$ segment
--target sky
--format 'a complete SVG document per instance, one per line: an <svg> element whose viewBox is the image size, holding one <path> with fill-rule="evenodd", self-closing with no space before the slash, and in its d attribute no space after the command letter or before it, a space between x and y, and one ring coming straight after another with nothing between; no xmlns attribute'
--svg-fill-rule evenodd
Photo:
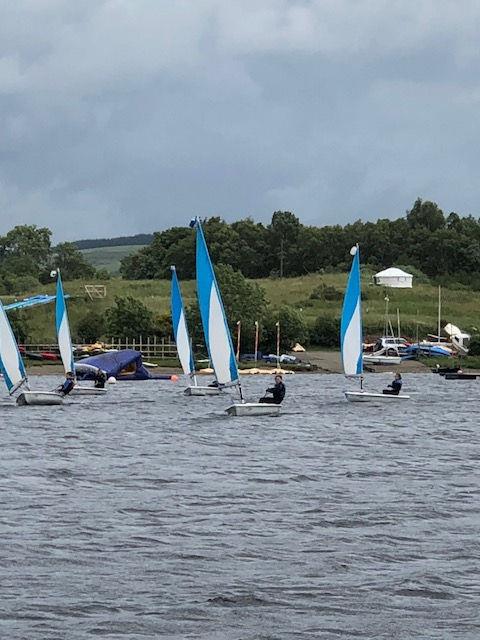
<svg viewBox="0 0 480 640"><path fill-rule="evenodd" d="M306 224L321 225L404 215L417 197L435 200L445 212L480 215L479 153L480 62L480 2L465 0L74 0L0 0L0 234L19 223L51 227L56 241L149 232L187 223L195 215L219 215L230 221L248 216L267 223L275 210L291 210Z"/></svg>

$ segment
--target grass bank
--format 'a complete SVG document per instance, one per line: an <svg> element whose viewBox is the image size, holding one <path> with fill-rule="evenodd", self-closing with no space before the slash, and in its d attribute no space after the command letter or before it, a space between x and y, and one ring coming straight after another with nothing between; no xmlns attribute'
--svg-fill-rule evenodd
<svg viewBox="0 0 480 640"><path fill-rule="evenodd" d="M300 310L308 324L312 325L317 317L322 314L331 317L339 317L347 274L343 273L309 275L301 278L270 279L256 280L264 289L268 300L273 307L289 304ZM69 312L73 333L79 320L93 310L101 313L114 304L115 296L132 296L139 299L157 315L169 313L170 295L170 281L126 281L116 277L97 283L106 285L106 298L90 300L85 291L85 285L93 281L76 281L64 283L66 293L70 295ZM435 286L419 284L410 289L388 289L392 321L396 329L396 308L400 311L402 333L415 339L416 325L420 322L420 336L436 331L438 290ZM443 288L442 293L442 325L451 321L470 333L477 333L479 328L480 293L462 288ZM367 329L383 325L385 306L385 289L370 284L365 276L363 284L364 297L363 306L364 323ZM54 309L51 305L31 309L24 312L29 320L29 333L32 341L46 342L55 340L54 321ZM336 300L310 299L311 294L322 283L335 288L339 294ZM181 285L187 305L195 300L195 282L186 280ZM54 293L54 282L26 294ZM3 302L13 301L13 297L4 296Z"/></svg>

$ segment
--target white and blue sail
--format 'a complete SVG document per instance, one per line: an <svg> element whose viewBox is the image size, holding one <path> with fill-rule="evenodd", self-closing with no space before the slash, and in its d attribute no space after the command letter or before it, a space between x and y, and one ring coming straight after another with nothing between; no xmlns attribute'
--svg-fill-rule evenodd
<svg viewBox="0 0 480 640"><path fill-rule="evenodd" d="M343 368L346 376L361 376L363 372L363 340L361 302L361 290L359 249L357 244L350 252L353 256L352 264L344 297L341 320L341 349Z"/></svg>
<svg viewBox="0 0 480 640"><path fill-rule="evenodd" d="M194 224L196 228L196 259L197 281L197 294L204 333L209 356L217 381L220 386L238 385L241 394L237 364L231 336L222 300L200 221L196 219Z"/></svg>
<svg viewBox="0 0 480 640"><path fill-rule="evenodd" d="M171 288L171 313L173 329L178 355L184 374L191 377L194 375L195 367L194 363L190 337L188 331L182 295L176 271L175 266L171 266L172 275Z"/></svg>
<svg viewBox="0 0 480 640"><path fill-rule="evenodd" d="M65 299L61 277L59 269L56 273L57 278L56 287L56 308L55 312L57 337L61 359L66 373L75 371L72 342Z"/></svg>
<svg viewBox="0 0 480 640"><path fill-rule="evenodd" d="M23 361L13 332L2 303L0 301L0 367L6 385L10 396L26 382L28 387L27 377Z"/></svg>

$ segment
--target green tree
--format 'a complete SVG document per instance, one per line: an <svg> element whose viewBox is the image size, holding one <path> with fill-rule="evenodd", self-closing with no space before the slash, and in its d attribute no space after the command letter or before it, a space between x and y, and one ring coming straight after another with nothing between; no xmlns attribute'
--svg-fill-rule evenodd
<svg viewBox="0 0 480 640"><path fill-rule="evenodd" d="M271 223L268 228L270 233L270 241L272 256L276 256L278 261L272 268L277 269L279 276L291 275L292 268L295 264L295 255L297 246L297 242L301 226L298 218L292 213L288 211L277 211L273 213Z"/></svg>
<svg viewBox="0 0 480 640"><path fill-rule="evenodd" d="M262 325L262 338L261 343L262 351L269 350L267 351L276 352L277 334L277 321L280 325L280 347L281 351L289 350L294 346L296 342L303 344L307 343L309 338L307 326L301 312L288 305L284 305L277 310L269 310L265 315Z"/></svg>
<svg viewBox="0 0 480 640"><path fill-rule="evenodd" d="M419 197L415 202L411 210L407 214L407 221L410 227L415 228L422 227L432 232L445 227L445 218L443 212L436 203L429 201L422 201Z"/></svg>
<svg viewBox="0 0 480 640"><path fill-rule="evenodd" d="M16 274L26 275L30 275L38 278L40 273L48 266L51 254L51 246L50 242L51 234L50 230L46 228L39 228L35 225L19 225L10 230L4 237L0 238L0 264L3 269Z"/></svg>
<svg viewBox="0 0 480 640"><path fill-rule="evenodd" d="M106 310L106 330L109 337L120 338L133 338L137 339L141 336L147 336L152 334L154 330L154 320L153 313L139 300L130 296L125 297L116 297L114 306Z"/></svg>
<svg viewBox="0 0 480 640"><path fill-rule="evenodd" d="M95 311L89 311L78 323L76 327L76 335L79 340L88 343L93 343L99 341L106 333L106 320L105 315Z"/></svg>
<svg viewBox="0 0 480 640"><path fill-rule="evenodd" d="M311 342L316 345L324 347L338 347L340 340L339 336L340 330L340 324L339 319L329 317L331 316L320 315L317 318L311 331L310 336Z"/></svg>
<svg viewBox="0 0 480 640"><path fill-rule="evenodd" d="M68 242L64 242L55 247L50 266L54 269L58 268L60 269L63 281L72 280L83 278L92 278L95 273L95 269L85 260L84 256L76 247L74 243ZM48 282L49 273L44 275L44 281Z"/></svg>

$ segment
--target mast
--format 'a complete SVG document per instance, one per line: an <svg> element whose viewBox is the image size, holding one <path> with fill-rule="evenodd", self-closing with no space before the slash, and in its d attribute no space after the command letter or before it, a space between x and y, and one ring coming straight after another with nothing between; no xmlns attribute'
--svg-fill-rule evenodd
<svg viewBox="0 0 480 640"><path fill-rule="evenodd" d="M441 287L439 284L438 289L438 319L437 338L437 342L440 342L441 326Z"/></svg>

